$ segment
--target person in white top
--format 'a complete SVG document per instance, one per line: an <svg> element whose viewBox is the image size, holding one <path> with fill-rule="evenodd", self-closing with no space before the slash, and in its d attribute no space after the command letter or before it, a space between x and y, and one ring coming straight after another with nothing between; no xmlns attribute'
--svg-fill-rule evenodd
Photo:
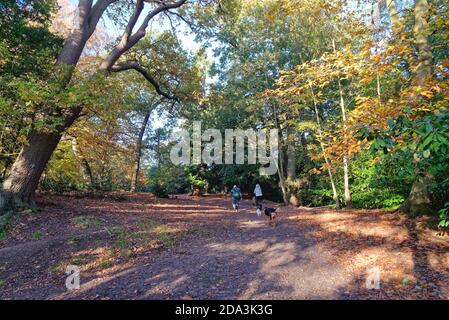
<svg viewBox="0 0 449 320"><path fill-rule="evenodd" d="M261 216L262 210L262 205L263 195L262 190L259 184L256 184L254 191L256 207L257 208L256 210L257 216Z"/></svg>

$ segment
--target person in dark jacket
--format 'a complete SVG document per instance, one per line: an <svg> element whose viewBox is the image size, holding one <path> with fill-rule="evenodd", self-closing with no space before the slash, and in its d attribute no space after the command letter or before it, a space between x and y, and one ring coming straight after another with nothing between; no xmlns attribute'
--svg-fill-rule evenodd
<svg viewBox="0 0 449 320"><path fill-rule="evenodd" d="M239 205L240 199L241 201L242 195L240 189L237 185L233 185L235 186L231 189L230 195L231 193L232 205L235 211L238 211Z"/></svg>

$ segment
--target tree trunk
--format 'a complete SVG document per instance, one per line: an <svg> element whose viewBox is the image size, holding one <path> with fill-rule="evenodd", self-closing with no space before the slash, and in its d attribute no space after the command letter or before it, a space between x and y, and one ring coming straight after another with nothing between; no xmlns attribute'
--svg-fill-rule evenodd
<svg viewBox="0 0 449 320"><path fill-rule="evenodd" d="M429 17L429 6L426 0L416 0L414 11L415 17L415 25L413 30L415 37L415 42L418 49L418 64L416 68L416 78L418 85L423 86L432 76L432 56L431 47L429 43L428 38L431 32L430 31L427 20Z"/></svg>
<svg viewBox="0 0 449 320"><path fill-rule="evenodd" d="M352 206L352 198L350 190L349 175L349 161L346 154L344 154L343 157L344 180L344 192L345 206L350 209ZM344 98L343 88L341 82L340 78L338 78L338 84L340 99L340 105L342 114L342 118L344 134L347 134L347 127L346 123L347 119L346 106ZM333 39L333 47L335 53L336 51L335 42Z"/></svg>
<svg viewBox="0 0 449 320"><path fill-rule="evenodd" d="M67 111L67 115L61 115L64 125L51 133L43 131L32 131L28 136L28 144L24 146L12 167L9 177L5 180L4 185L5 192L12 194L16 200L31 202L41 175L48 161L61 138L63 132L70 127L80 114L82 108L75 106ZM56 66L60 66L64 76L59 89L62 92L72 80L73 72L89 39L92 35L105 10L118 0L78 0L78 22L65 41L56 61ZM113 50L106 57L98 71L102 72L110 69L120 56L145 36L147 27L151 19L162 12L182 6L187 0L180 0L173 3L163 4L147 14L140 28L132 35L131 34L142 10L143 0L138 0L134 13L129 19L128 24L122 38L126 39L127 45L118 53Z"/></svg>
<svg viewBox="0 0 449 320"><path fill-rule="evenodd" d="M415 21L414 32L416 45L418 49L418 64L416 68L416 81L418 85L423 86L432 76L432 54L430 45L428 41L428 37L430 33L427 20L429 15L429 6L426 0L416 0L414 9ZM432 207L431 196L429 190L429 188L434 178L430 173L426 173L425 177L416 179L412 186L410 193L408 197L402 206L401 210L408 213L413 216L420 214L430 214L434 212Z"/></svg>
<svg viewBox="0 0 449 320"><path fill-rule="evenodd" d="M78 146L77 139L73 137L72 142L72 150L74 154L78 159L80 163L82 170L83 178L85 182L87 182L89 188L93 188L95 185L93 174L90 166L88 161L87 160L81 153Z"/></svg>
<svg viewBox="0 0 449 320"><path fill-rule="evenodd" d="M287 180L291 182L297 178L296 170L297 160L296 158L295 136L290 127L287 130L287 169L286 167L287 175ZM301 195L299 190L290 183L288 183L288 202L294 206L298 206L302 205Z"/></svg>
<svg viewBox="0 0 449 320"><path fill-rule="evenodd" d="M288 205L289 203L288 192L286 185L284 173L283 170L284 172L282 157L282 153L280 158L278 170L279 182L279 186L280 186L283 197L283 201L285 205Z"/></svg>
<svg viewBox="0 0 449 320"><path fill-rule="evenodd" d="M288 193L288 191L286 185L284 170L284 158L282 150L282 143L279 149L279 157L275 163L276 166L279 179L279 186L281 189L284 204L287 205L289 204ZM277 106L273 105L273 113L275 120L276 128L280 128L276 107Z"/></svg>
<svg viewBox="0 0 449 320"><path fill-rule="evenodd" d="M63 123L52 131L40 130L31 130L27 138L27 143L23 146L21 151L13 164L8 178L4 181L3 186L4 192L10 195L14 201L15 206L24 203L34 205L34 195L38 185L41 176L53 152L56 148L62 136L63 132L72 125L75 120L79 117L82 107L77 108L73 108L64 116Z"/></svg>
<svg viewBox="0 0 449 320"><path fill-rule="evenodd" d="M393 32L394 36L399 40L401 38L399 32L400 34L401 26L401 18L398 12L395 0L386 0L386 5L389 15Z"/></svg>
<svg viewBox="0 0 449 320"><path fill-rule="evenodd" d="M432 77L432 56L431 47L428 41L428 37L430 32L427 20L429 16L429 6L427 0L416 0L414 7L415 24L413 30L415 38L415 43L418 50L418 58L414 79L415 83L421 86L425 85L428 79ZM433 180L432 174L427 173L424 178L417 178L413 184L409 196L401 207L401 210L412 215L423 214L433 212L431 205L431 196L428 189ZM387 0L387 6L395 37L397 40L401 40L400 25L402 22L397 10L394 0ZM407 61L410 66L414 65L411 57L407 57Z"/></svg>
<svg viewBox="0 0 449 320"><path fill-rule="evenodd" d="M5 193L10 194L16 204L27 203L34 205L33 197L41 176L53 152L57 146L61 138L63 132L72 125L81 112L82 108L78 107L74 107L65 115L61 116L63 121L63 125L51 132L32 130L27 137L27 144L22 149L15 161L8 176L3 185ZM79 23L72 31L66 40L57 58L56 65L64 67L64 80L61 84L61 91L71 82L73 71L79 60L82 52L88 40L94 31L99 20L106 7L109 2L103 1L99 1L92 7L92 0L81 0L78 5L79 19ZM65 69L66 65L70 67Z"/></svg>
<svg viewBox="0 0 449 320"><path fill-rule="evenodd" d="M131 192L135 192L137 189L137 185L140 171L140 167L142 152L142 143L143 139L149 120L152 110L151 110L146 113L146 114L142 123L136 143L136 147L135 151L136 153L134 169L131 184Z"/></svg>
<svg viewBox="0 0 449 320"><path fill-rule="evenodd" d="M349 162L346 154L344 154L343 157L344 180L344 192L345 206L348 208L352 208L352 198L350 190L349 175ZM347 119L345 103L343 95L343 91L340 79L338 79L338 83L340 96L340 104L342 113L343 127L346 135L347 128L345 123Z"/></svg>
<svg viewBox="0 0 449 320"><path fill-rule="evenodd" d="M0 217L6 213L6 198L3 194L2 190L0 188Z"/></svg>
<svg viewBox="0 0 449 320"><path fill-rule="evenodd" d="M406 200L401 207L400 210L407 213L412 216L417 216L421 214L430 214L435 213L431 206L432 203L429 191L428 190L429 185L432 183L434 177L430 174L427 174L425 177L415 180L412 186L411 192Z"/></svg>
<svg viewBox="0 0 449 320"><path fill-rule="evenodd" d="M38 131L34 131L29 134L28 142L22 149L11 169L11 173L4 183L4 190L12 196L15 204L27 203L34 205L33 197L41 176L53 152L60 141L61 135L59 132L55 132L47 133Z"/></svg>
<svg viewBox="0 0 449 320"><path fill-rule="evenodd" d="M334 180L333 175L330 164L330 162L325 151L323 140L323 139L320 116L319 117L319 112L315 96L312 85L309 84L310 89L313 101L316 118L316 120L318 127L318 136L320 145L327 169L330 181L333 194L333 199L336 205L336 209L340 209L340 204L337 191Z"/></svg>
<svg viewBox="0 0 449 320"><path fill-rule="evenodd" d="M287 177L291 179L295 179L296 177L296 152L294 142L289 139L287 142L288 143L287 150ZM290 134L290 129L289 132Z"/></svg>
<svg viewBox="0 0 449 320"><path fill-rule="evenodd" d="M285 154L282 147L286 147L281 145L279 149L279 153L278 170L277 170L279 178L279 186L280 186L283 197L283 201L285 205L287 205L291 202L289 202L290 194L289 189L287 185L285 170L286 169L284 165L285 158Z"/></svg>

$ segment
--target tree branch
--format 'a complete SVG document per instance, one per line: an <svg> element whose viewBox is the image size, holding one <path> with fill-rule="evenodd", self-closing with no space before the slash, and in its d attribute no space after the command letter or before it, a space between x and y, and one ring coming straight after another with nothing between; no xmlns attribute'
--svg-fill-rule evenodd
<svg viewBox="0 0 449 320"><path fill-rule="evenodd" d="M190 21L189 21L181 15L180 14L176 12L172 12L168 10L167 9L166 13L171 14L176 16L189 26L189 27L193 32L195 29L195 25Z"/></svg>
<svg viewBox="0 0 449 320"><path fill-rule="evenodd" d="M142 74L147 81L150 82L155 89L158 94L170 100L173 100L177 102L180 102L179 98L174 95L171 95L167 93L162 90L159 84L150 74L146 69L141 66L138 62L134 61L129 61L120 64L111 68L110 71L115 72L119 72L133 69L134 70Z"/></svg>
<svg viewBox="0 0 449 320"><path fill-rule="evenodd" d="M133 27L130 30L126 29L119 44L115 46L100 66L100 70L110 70L120 57L127 51L131 48L141 39L145 36L148 25L151 19L160 13L167 10L177 8L184 4L188 0L177 0L179 1L168 4L164 4L149 12L142 23L138 30L133 34L129 35L132 31ZM137 14L137 19L140 15L142 10L138 11L139 2L143 2L139 0L137 4L135 14ZM134 26L137 20L133 22L134 14L127 26L131 25Z"/></svg>
<svg viewBox="0 0 449 320"><path fill-rule="evenodd" d="M108 6L109 6L115 2L119 1L117 0L98 0L93 6L91 10L91 12L88 19L89 29L89 33L91 34L94 32L99 20Z"/></svg>
<svg viewBox="0 0 449 320"><path fill-rule="evenodd" d="M129 38L129 40L131 47L141 39L146 34L146 30L151 19L153 18L160 13L167 10L177 8L183 5L187 0L178 0L178 1L170 4L166 4L159 7L148 13L138 30Z"/></svg>

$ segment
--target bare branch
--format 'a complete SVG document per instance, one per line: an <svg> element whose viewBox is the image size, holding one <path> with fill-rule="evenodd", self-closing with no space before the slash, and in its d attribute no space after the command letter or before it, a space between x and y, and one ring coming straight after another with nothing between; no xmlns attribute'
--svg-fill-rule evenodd
<svg viewBox="0 0 449 320"><path fill-rule="evenodd" d="M171 95L163 91L160 86L158 82L152 77L150 73L137 62L135 61L129 61L120 64L111 68L110 71L115 72L119 72L128 70L132 70L132 69L142 74L147 81L150 82L155 89L158 94L170 100L173 100L177 102L180 102L179 98L174 95Z"/></svg>
<svg viewBox="0 0 449 320"><path fill-rule="evenodd" d="M113 49L109 54L100 67L100 70L110 70L115 63L120 57L122 55L131 48L141 39L145 36L148 25L151 19L160 13L170 9L174 9L179 7L183 5L187 0L178 0L178 1L168 4L163 3L163 5L159 6L152 11L148 13L138 30L132 35L127 34L128 31L126 29L119 44L113 48ZM126 38L126 42L122 41ZM134 24L137 22L135 20Z"/></svg>
<svg viewBox="0 0 449 320"><path fill-rule="evenodd" d="M170 4L166 4L159 7L150 12L145 18L140 27L136 32L136 33L131 36L129 40L132 46L140 40L146 34L146 30L151 19L153 18L160 13L167 10L177 8L183 5L187 0L180 0L178 1Z"/></svg>
<svg viewBox="0 0 449 320"><path fill-rule="evenodd" d="M167 10L166 13L171 14L176 16L189 26L189 27L193 32L195 27L194 24L190 21L189 21L181 15L179 13L175 12L174 12Z"/></svg>

